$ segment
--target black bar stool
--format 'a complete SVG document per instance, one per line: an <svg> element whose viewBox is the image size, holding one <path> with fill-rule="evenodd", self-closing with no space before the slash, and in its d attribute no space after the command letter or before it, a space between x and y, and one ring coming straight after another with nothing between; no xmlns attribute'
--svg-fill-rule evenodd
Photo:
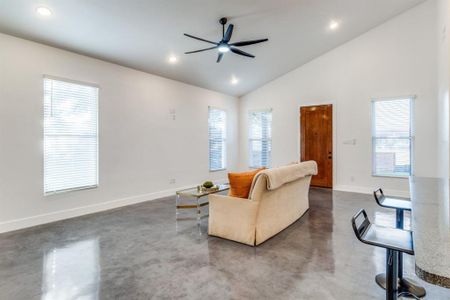
<svg viewBox="0 0 450 300"><path fill-rule="evenodd" d="M376 202L382 207L396 209L396 228L400 229L404 229L404 211L411 211L411 203L409 200L397 198L387 197L384 194L381 188L373 192ZM399 263L398 268L399 290L410 293L418 297L424 297L426 294L426 290L415 281L410 278L403 277L403 258L401 252L398 259ZM381 273L374 278L378 285L384 289L386 288L386 274Z"/></svg>
<svg viewBox="0 0 450 300"><path fill-rule="evenodd" d="M371 224L365 211L362 208L358 213L353 216L351 221L353 229L357 238L363 243L387 249L386 250L386 300L397 300L399 294L407 294L407 292L398 291L398 269L399 263L398 259L400 254L405 253L412 255L414 255L412 235L411 231L394 228L385 227ZM358 227L356 223L362 213L364 218Z"/></svg>

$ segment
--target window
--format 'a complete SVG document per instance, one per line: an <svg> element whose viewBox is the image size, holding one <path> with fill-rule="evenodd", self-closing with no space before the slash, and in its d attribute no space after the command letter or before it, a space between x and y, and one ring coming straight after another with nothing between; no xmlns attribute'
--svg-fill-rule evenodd
<svg viewBox="0 0 450 300"><path fill-rule="evenodd" d="M208 127L209 143L209 170L211 171L224 170L226 167L226 112L220 109L209 107Z"/></svg>
<svg viewBox="0 0 450 300"><path fill-rule="evenodd" d="M53 79L48 77L44 77L44 194L93 187L98 186L98 142L97 129L98 87Z"/></svg>
<svg viewBox="0 0 450 300"><path fill-rule="evenodd" d="M410 97L385 100L374 100L372 103L372 112L373 166L373 175L378 176L384 176L405 177L412 174L412 148L413 144L412 129L412 118L413 98Z"/></svg>
<svg viewBox="0 0 450 300"><path fill-rule="evenodd" d="M272 121L272 114L271 110L262 110L260 111L253 111L249 112L249 164L251 168L270 167L271 163L271 159L272 143L271 139L272 135L271 125Z"/></svg>

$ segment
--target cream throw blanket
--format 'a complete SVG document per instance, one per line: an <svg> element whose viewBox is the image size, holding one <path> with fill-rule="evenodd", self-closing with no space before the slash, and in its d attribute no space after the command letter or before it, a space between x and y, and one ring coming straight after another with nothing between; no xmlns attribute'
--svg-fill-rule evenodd
<svg viewBox="0 0 450 300"><path fill-rule="evenodd" d="M253 180L250 195L252 191L258 177L261 176L266 176L267 180L267 190L274 190L280 187L285 184L310 175L317 175L317 163L314 161L305 161L305 162L293 164L276 168L263 170L258 173Z"/></svg>

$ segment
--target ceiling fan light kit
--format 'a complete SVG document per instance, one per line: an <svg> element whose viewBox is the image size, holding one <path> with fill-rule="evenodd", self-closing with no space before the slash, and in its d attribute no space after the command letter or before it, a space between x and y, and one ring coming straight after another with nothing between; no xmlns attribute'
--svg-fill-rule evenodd
<svg viewBox="0 0 450 300"><path fill-rule="evenodd" d="M229 24L225 32L225 26L227 23L227 18L222 18L218 21L222 26L222 40L218 42L215 42L201 38L185 33L184 35L191 38L215 45L211 47L193 51L185 52L185 54L191 54L210 50L217 49L219 53L218 52L218 57L216 62L219 63L222 59L224 54L230 51L235 54L252 58L255 58L255 56L249 53L243 51L236 47L241 47L255 44L268 41L268 38L255 40L243 41L234 43L230 43L231 37L233 32L234 26L233 24Z"/></svg>

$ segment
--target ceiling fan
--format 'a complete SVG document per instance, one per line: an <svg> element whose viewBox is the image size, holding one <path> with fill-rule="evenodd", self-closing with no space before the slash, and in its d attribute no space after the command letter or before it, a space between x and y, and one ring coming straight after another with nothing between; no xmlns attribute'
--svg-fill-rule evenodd
<svg viewBox="0 0 450 300"><path fill-rule="evenodd" d="M221 41L217 42L210 41L205 39L193 36L185 33L184 35L188 37L208 43L215 45L215 46L203 49L193 51L185 52L185 54L189 54L201 52L214 49L218 49L219 52L218 57L216 62L219 63L222 59L224 54L230 51L236 54L252 58L256 57L249 53L243 51L235 47L241 47L268 41L268 39L261 39L253 40L231 43L229 43L232 35L234 26L233 24L229 24L227 29L225 33L225 26L227 22L227 18L222 18L218 21L222 26L223 37Z"/></svg>

